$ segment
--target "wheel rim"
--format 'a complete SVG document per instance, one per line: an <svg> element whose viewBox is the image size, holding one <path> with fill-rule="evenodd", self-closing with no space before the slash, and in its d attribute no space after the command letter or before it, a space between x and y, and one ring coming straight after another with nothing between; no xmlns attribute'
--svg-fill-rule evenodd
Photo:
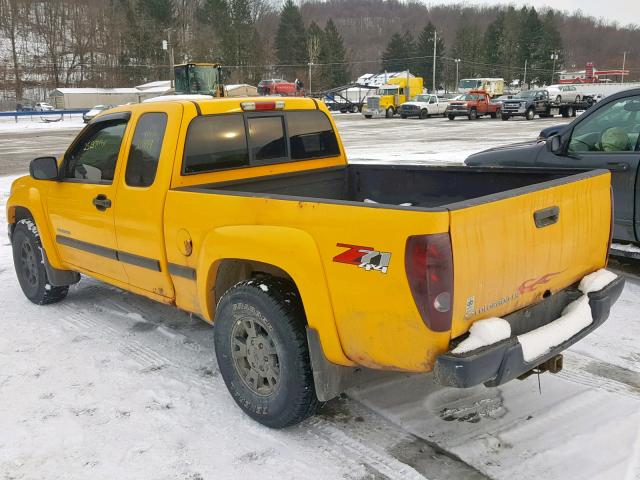
<svg viewBox="0 0 640 480"><path fill-rule="evenodd" d="M275 344L264 323L257 318L245 316L236 321L232 331L231 340L231 349L234 366L242 381L251 391L260 396L268 396L274 393L280 384L280 363Z"/></svg>
<svg viewBox="0 0 640 480"><path fill-rule="evenodd" d="M38 270L36 254L31 244L25 240L22 244L20 250L20 260L24 277L28 284L32 287L36 286L38 283Z"/></svg>

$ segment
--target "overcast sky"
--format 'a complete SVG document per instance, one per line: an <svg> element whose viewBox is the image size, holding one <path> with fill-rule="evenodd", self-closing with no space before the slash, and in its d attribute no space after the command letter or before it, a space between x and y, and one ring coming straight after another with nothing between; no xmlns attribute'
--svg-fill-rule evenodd
<svg viewBox="0 0 640 480"><path fill-rule="evenodd" d="M467 0L462 2L459 0L423 0L425 3L434 5L439 4L448 4L461 3L483 5L512 4L518 7L525 5L529 5L533 6L537 9L547 6L559 10L563 10L573 12L579 9L586 15L604 19L611 22L615 21L619 22L620 26L624 26L630 23L640 25L640 0L536 0L522 1L516 0L512 1L486 0Z"/></svg>

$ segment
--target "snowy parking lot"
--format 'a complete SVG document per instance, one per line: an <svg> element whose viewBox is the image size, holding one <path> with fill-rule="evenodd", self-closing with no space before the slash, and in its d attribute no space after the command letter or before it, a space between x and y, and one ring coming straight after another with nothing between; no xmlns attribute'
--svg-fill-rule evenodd
<svg viewBox="0 0 640 480"><path fill-rule="evenodd" d="M627 278L626 288L606 323L567 352L563 371L557 375L543 374L497 388L450 389L434 386L430 375L381 374L324 406L320 415L284 432L270 430L245 417L227 392L216 365L210 325L190 315L88 278L71 288L68 298L60 304L37 308L24 297L15 277L9 240L0 240L0 307L4 313L0 328L0 479L222 479L249 478L274 479L585 479L640 480L640 265L613 261L609 268ZM468 154L497 145L534 139L542 128L565 121L561 118L529 121L414 119L364 119L358 114L339 114L335 117L350 160L359 162L418 163L462 162ZM0 218L6 221L4 208L12 179L26 172L31 157L62 153L82 124L78 121L20 128L0 123Z"/></svg>

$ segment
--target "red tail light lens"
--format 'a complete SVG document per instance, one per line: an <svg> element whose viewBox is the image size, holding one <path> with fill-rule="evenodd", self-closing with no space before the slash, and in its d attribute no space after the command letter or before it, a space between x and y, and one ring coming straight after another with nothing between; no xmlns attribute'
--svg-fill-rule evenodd
<svg viewBox="0 0 640 480"><path fill-rule="evenodd" d="M439 332L451 330L452 320L453 296L453 266L451 242L449 233L427 235L412 236L407 239L405 254L405 267L412 295L423 321L429 329Z"/></svg>

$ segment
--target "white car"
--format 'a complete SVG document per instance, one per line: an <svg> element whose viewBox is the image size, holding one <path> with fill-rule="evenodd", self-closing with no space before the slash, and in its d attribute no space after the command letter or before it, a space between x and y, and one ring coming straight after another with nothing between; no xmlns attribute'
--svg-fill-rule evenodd
<svg viewBox="0 0 640 480"><path fill-rule="evenodd" d="M553 85L544 89L549 93L549 98L558 103L579 103L581 100L581 96L574 85Z"/></svg>
<svg viewBox="0 0 640 480"><path fill-rule="evenodd" d="M405 118L415 116L424 119L434 115L444 115L449 105L449 102L435 95L429 94L422 94L416 96L412 101L406 102L400 106L399 111L401 118Z"/></svg>
<svg viewBox="0 0 640 480"><path fill-rule="evenodd" d="M34 111L47 111L54 110L54 108L52 105L45 102L38 102L40 103L36 103L34 107Z"/></svg>

